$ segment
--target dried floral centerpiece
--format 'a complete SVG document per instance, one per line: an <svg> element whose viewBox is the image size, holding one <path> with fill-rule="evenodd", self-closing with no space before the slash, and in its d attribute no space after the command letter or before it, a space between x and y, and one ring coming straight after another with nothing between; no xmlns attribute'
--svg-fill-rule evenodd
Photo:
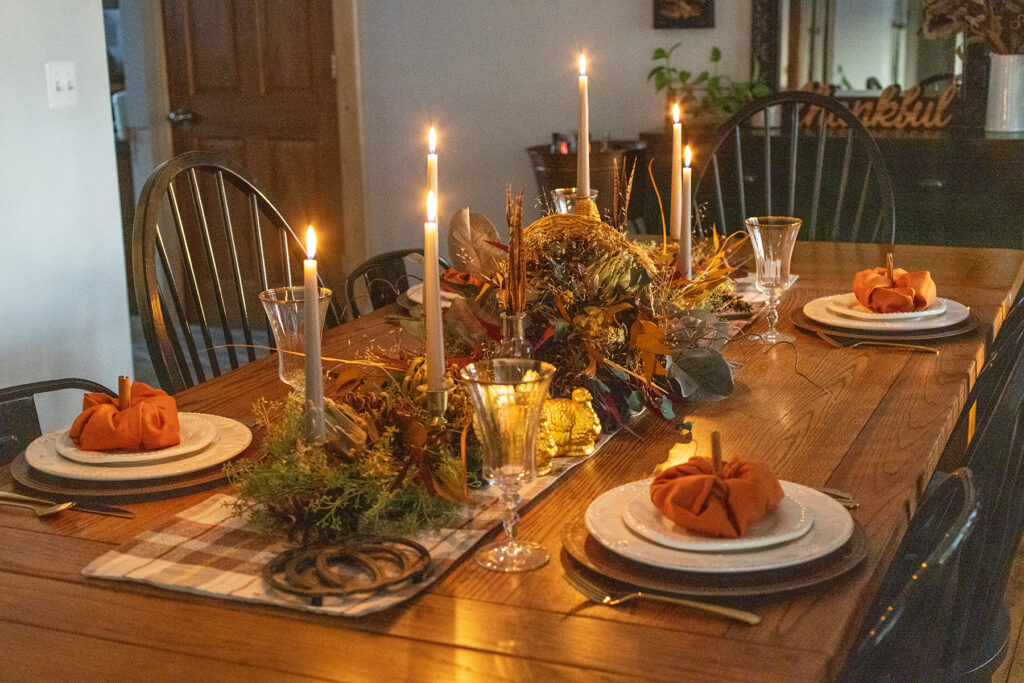
<svg viewBox="0 0 1024 683"><path fill-rule="evenodd" d="M683 280L675 268L675 252L661 243L649 244L629 240L623 228L634 175L624 170L615 177L613 225L602 221L593 202L581 199L574 214L548 214L522 230L521 247L508 251L509 256L490 271L475 255L478 244L494 245L493 240L475 237L472 230L452 231L449 245L454 261L486 283L480 294L493 287L500 291L499 302L506 308L521 295L525 304L524 332L536 358L554 364L557 370L550 389L553 396L569 398L580 387L588 390L605 429L625 424L631 415L649 406L669 419L676 417L672 399L725 397L732 392L731 371L719 352L727 339L728 326L709 311L700 310L720 289L728 287L728 257L742 242L742 237L718 242L696 267L692 281ZM515 265L525 270L525 279L520 281L508 274Z"/></svg>

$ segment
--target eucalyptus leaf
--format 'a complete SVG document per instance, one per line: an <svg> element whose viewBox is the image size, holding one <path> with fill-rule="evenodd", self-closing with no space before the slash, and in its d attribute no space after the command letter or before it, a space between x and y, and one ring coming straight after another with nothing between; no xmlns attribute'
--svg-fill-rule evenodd
<svg viewBox="0 0 1024 683"><path fill-rule="evenodd" d="M634 390L628 394L626 401L627 405L632 413L639 413L643 408L643 400L639 391Z"/></svg>
<svg viewBox="0 0 1024 683"><path fill-rule="evenodd" d="M619 368L613 367L609 367L612 374L617 378L624 381L629 381L629 376L626 372Z"/></svg>
<svg viewBox="0 0 1024 683"><path fill-rule="evenodd" d="M710 348L699 347L678 349L671 356L671 362L667 364L667 378L683 397L693 401L714 401L723 399L732 394L734 387L731 369L721 354Z"/></svg>
<svg viewBox="0 0 1024 683"><path fill-rule="evenodd" d="M674 409L671 401L667 395L663 395L661 401L660 409L661 413L666 420L670 420L674 419L675 415Z"/></svg>

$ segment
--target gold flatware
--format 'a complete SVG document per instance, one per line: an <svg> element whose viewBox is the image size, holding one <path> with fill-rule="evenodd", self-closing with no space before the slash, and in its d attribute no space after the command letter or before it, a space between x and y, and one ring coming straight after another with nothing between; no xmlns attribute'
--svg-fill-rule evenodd
<svg viewBox="0 0 1024 683"><path fill-rule="evenodd" d="M939 355L940 351L933 347L893 342L889 342L868 340L842 340L831 336L821 330L817 330L816 335L821 339L834 347L841 348L880 347L902 349L902 350L924 352Z"/></svg>
<svg viewBox="0 0 1024 683"><path fill-rule="evenodd" d="M134 512L121 508L98 504L83 504L76 501L70 501L72 511L131 519L135 517ZM27 496L7 491L0 491L0 502L6 501L28 503L43 506L59 504L55 501Z"/></svg>
<svg viewBox="0 0 1024 683"><path fill-rule="evenodd" d="M43 505L32 503L9 500L0 500L0 505L5 505L29 509L33 511L38 518L49 516L70 508L74 505L74 502L58 503L50 505Z"/></svg>
<svg viewBox="0 0 1024 683"><path fill-rule="evenodd" d="M854 499L851 494L841 490L825 487L810 487L831 497L848 509L855 509L859 508L859 502Z"/></svg>
<svg viewBox="0 0 1024 683"><path fill-rule="evenodd" d="M760 624L761 618L755 613L714 604L691 600L663 594L637 590L630 592L609 592L577 573L573 572L567 572L562 576L567 582L588 599L595 603L613 606L632 600L642 598L668 603L681 605L727 617L751 625Z"/></svg>

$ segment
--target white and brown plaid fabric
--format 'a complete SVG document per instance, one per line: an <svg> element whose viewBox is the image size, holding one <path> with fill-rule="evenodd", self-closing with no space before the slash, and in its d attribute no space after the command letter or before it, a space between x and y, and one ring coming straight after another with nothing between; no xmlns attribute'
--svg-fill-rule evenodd
<svg viewBox="0 0 1024 683"><path fill-rule="evenodd" d="M360 616L388 608L413 597L446 572L488 532L501 522L501 508L492 494L480 507L469 509L455 528L417 535L415 539L429 550L432 562L430 573L422 582L367 597L324 598L322 605L315 606L309 600L275 590L264 582L261 574L264 564L289 545L280 537L260 533L232 514L231 505L236 498L218 493L96 559L83 569L83 574L91 577L142 582L168 589L243 601L262 603L333 615ZM524 505L535 498L566 472L585 458L555 460L555 470L523 487L521 493ZM597 448L608 440L603 436Z"/></svg>

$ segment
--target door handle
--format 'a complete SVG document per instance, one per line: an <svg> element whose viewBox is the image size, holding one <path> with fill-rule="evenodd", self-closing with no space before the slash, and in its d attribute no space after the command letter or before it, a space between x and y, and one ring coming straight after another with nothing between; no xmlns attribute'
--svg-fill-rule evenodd
<svg viewBox="0 0 1024 683"><path fill-rule="evenodd" d="M190 122L194 119L194 114L190 111L186 109L176 109L168 114L168 119L172 124L179 125Z"/></svg>

